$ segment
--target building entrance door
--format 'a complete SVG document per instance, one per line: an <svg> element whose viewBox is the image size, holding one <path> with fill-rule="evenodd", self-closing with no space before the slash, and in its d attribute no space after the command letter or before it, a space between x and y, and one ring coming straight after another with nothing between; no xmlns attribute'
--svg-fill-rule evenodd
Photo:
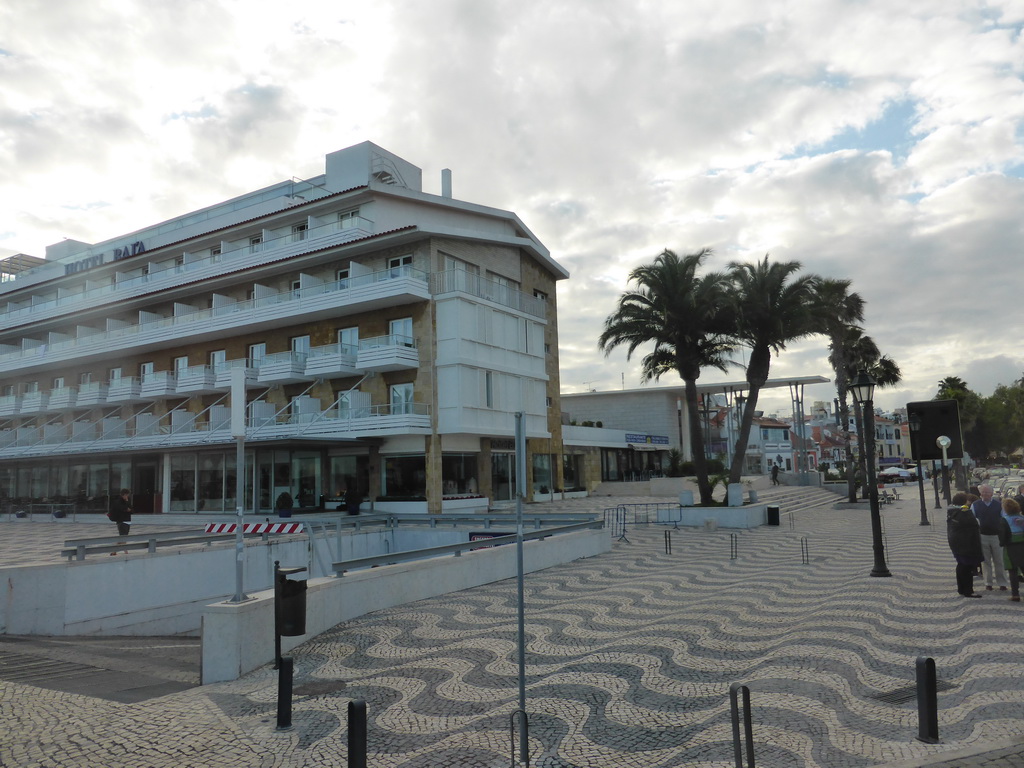
<svg viewBox="0 0 1024 768"><path fill-rule="evenodd" d="M132 497L134 514L152 514L157 508L159 497L157 484L158 472L158 463L154 461L136 462L133 468Z"/></svg>
<svg viewBox="0 0 1024 768"><path fill-rule="evenodd" d="M515 489L515 456L511 453L491 453L491 460L492 467L491 476L491 484L494 501L508 501L514 499Z"/></svg>

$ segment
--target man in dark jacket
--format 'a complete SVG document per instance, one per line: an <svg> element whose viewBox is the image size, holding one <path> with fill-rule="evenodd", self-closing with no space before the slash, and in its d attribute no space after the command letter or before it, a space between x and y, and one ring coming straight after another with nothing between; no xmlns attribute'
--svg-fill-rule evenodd
<svg viewBox="0 0 1024 768"><path fill-rule="evenodd" d="M999 539L1002 517L1002 506L1000 501L993 498L993 488L989 485L985 484L978 487L980 498L971 505L971 510L979 523L983 557L983 568L986 590L994 590L993 581L997 583L1001 591L1007 591L1008 582L1003 563L1003 554Z"/></svg>
<svg viewBox="0 0 1024 768"><path fill-rule="evenodd" d="M968 507L966 494L958 493L952 497L952 505L947 510L947 536L949 545L957 564L956 569L957 592L964 597L981 598L973 590L973 574L983 559L978 522Z"/></svg>
<svg viewBox="0 0 1024 768"><path fill-rule="evenodd" d="M119 536L128 536L130 529L132 514L132 507L130 501L130 490L126 488L122 488L118 496L112 499L108 516L110 520L116 523ZM112 556L118 554L115 552L110 552Z"/></svg>

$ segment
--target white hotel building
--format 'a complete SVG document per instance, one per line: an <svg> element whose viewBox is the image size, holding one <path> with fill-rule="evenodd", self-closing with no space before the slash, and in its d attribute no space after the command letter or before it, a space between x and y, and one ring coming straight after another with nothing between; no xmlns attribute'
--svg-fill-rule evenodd
<svg viewBox="0 0 1024 768"><path fill-rule="evenodd" d="M442 174L441 195L423 193L420 169L369 142L327 155L325 174L306 181L286 181L95 245L69 240L48 247L45 260L21 254L0 263L0 498L6 501L76 503L80 510L105 511L110 494L125 485L134 491L136 512L234 512L236 447L231 428L230 380L243 370L246 393L245 510L269 513L286 490L299 509L336 508L340 490L354 491L382 508L441 510L501 503L514 498L514 413L523 411L528 442L527 477L530 487L560 486L562 461L555 282L569 276L514 213L452 199L450 173Z"/></svg>

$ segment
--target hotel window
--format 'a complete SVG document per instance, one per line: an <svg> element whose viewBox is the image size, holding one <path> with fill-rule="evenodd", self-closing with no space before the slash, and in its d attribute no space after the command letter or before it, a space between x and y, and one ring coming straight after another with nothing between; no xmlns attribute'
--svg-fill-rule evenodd
<svg viewBox="0 0 1024 768"><path fill-rule="evenodd" d="M359 208L341 212L338 215L338 228L342 230L359 227Z"/></svg>
<svg viewBox="0 0 1024 768"><path fill-rule="evenodd" d="M355 354L358 348L359 334L358 326L346 328L338 329L337 334L337 341L340 346L340 352L344 354Z"/></svg>
<svg viewBox="0 0 1024 768"><path fill-rule="evenodd" d="M257 368L266 355L266 343L255 343L248 346L248 358L250 366Z"/></svg>
<svg viewBox="0 0 1024 768"><path fill-rule="evenodd" d="M402 256L389 258L387 264L390 275L393 278L408 274L413 262L413 257L410 253Z"/></svg>
<svg viewBox="0 0 1024 768"><path fill-rule="evenodd" d="M214 261L218 261L222 253L222 245L217 245L210 248L210 256Z"/></svg>
<svg viewBox="0 0 1024 768"><path fill-rule="evenodd" d="M54 377L51 388L55 390L63 388L65 385L65 381L64 377Z"/></svg>
<svg viewBox="0 0 1024 768"><path fill-rule="evenodd" d="M174 370L175 374L180 374L188 368L188 364L189 358L186 356L182 356L174 358L173 365Z"/></svg>
<svg viewBox="0 0 1024 768"><path fill-rule="evenodd" d="M31 394L39 392L39 386L38 381L30 381L24 383L24 390L25 394Z"/></svg>
<svg viewBox="0 0 1024 768"><path fill-rule="evenodd" d="M7 397L14 397L14 385L9 384L7 385L3 385L2 389L0 389L0 396Z"/></svg>
<svg viewBox="0 0 1024 768"><path fill-rule="evenodd" d="M414 387L412 383L405 383L390 386L390 402L392 415L401 414L412 414L414 411L413 401Z"/></svg>
<svg viewBox="0 0 1024 768"><path fill-rule="evenodd" d="M485 371L484 377L485 391L485 406L488 408L494 408L493 377L493 373L490 371Z"/></svg>
<svg viewBox="0 0 1024 768"><path fill-rule="evenodd" d="M210 367L215 371L220 370L224 365L226 361L226 350L215 350L210 352L208 358Z"/></svg>
<svg viewBox="0 0 1024 768"><path fill-rule="evenodd" d="M139 377L141 381L146 381L147 376L151 376L154 372L154 362L145 362L140 364L139 369Z"/></svg>
<svg viewBox="0 0 1024 768"><path fill-rule="evenodd" d="M92 382L92 376L91 372L82 372L79 377L79 384L84 385L88 384Z"/></svg>
<svg viewBox="0 0 1024 768"><path fill-rule="evenodd" d="M109 382L113 382L118 381L122 378L122 367L114 367L109 370L108 379Z"/></svg>
<svg viewBox="0 0 1024 768"><path fill-rule="evenodd" d="M249 242L249 253L259 253L262 249L263 238L261 234L256 236L250 237Z"/></svg>
<svg viewBox="0 0 1024 768"><path fill-rule="evenodd" d="M544 292L538 290L534 290L533 293L534 297L546 302L548 299L548 295Z"/></svg>
<svg viewBox="0 0 1024 768"><path fill-rule="evenodd" d="M349 283L350 271L348 267L344 269L340 269L336 271L336 280L338 289L344 289L348 287Z"/></svg>
<svg viewBox="0 0 1024 768"><path fill-rule="evenodd" d="M310 347L310 336L304 335L305 336L292 337L290 343L291 351L296 354L308 354Z"/></svg>
<svg viewBox="0 0 1024 768"><path fill-rule="evenodd" d="M308 226L307 222L291 226L292 242L297 242L305 240L307 236Z"/></svg>
<svg viewBox="0 0 1024 768"><path fill-rule="evenodd" d="M301 280L295 279L290 282L290 290L292 294L293 298L297 299L301 297Z"/></svg>
<svg viewBox="0 0 1024 768"><path fill-rule="evenodd" d="M413 346L413 325L411 317L394 319L389 322L389 333L396 345L411 347Z"/></svg>

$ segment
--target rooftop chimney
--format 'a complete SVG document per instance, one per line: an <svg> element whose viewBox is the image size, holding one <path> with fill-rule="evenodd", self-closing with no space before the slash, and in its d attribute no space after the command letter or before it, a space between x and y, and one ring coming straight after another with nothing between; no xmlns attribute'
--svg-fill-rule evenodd
<svg viewBox="0 0 1024 768"><path fill-rule="evenodd" d="M441 195L446 198L452 198L452 173L450 169L443 169L441 172Z"/></svg>

